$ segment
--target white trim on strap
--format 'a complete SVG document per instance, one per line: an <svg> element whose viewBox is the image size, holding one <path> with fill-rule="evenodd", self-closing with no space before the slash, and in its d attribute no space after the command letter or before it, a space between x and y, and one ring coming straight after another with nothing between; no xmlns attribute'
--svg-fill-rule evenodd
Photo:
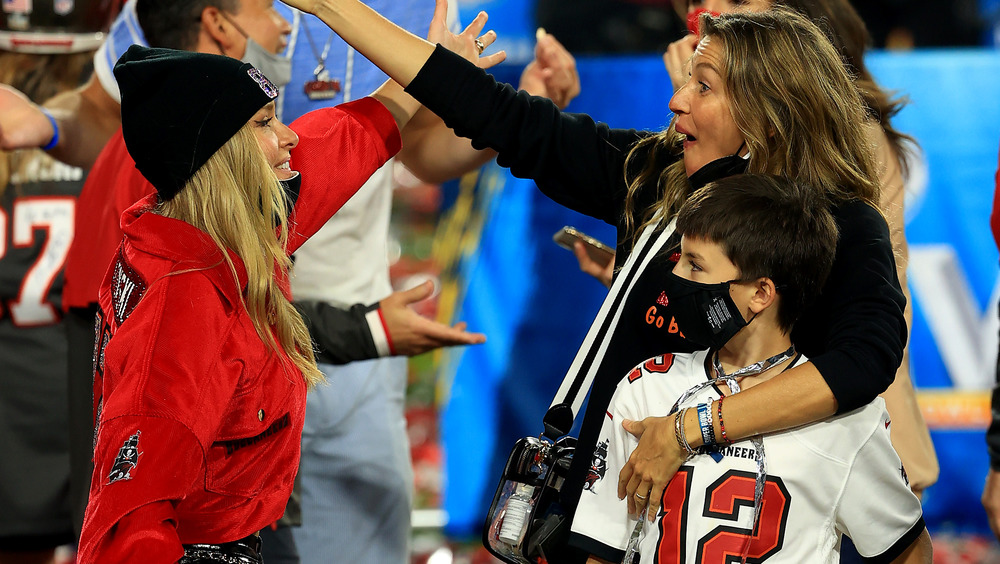
<svg viewBox="0 0 1000 564"><path fill-rule="evenodd" d="M610 311L617 296L623 292L630 292L641 274L674 232L676 219L672 218L668 225L653 242L650 250L646 253L638 272L631 280L627 289L623 288L629 272L635 269L638 256L658 227L659 222L649 225L641 234L622 269L615 278L614 282L561 384L557 391L550 407L564 402L571 388L576 381L582 379L582 384L578 390L571 406L574 418L579 412L601 364L611 338L606 334L599 344L595 343L601 331L601 327L609 314L614 314L614 319L608 330L611 334L618 324L627 298L621 300L616 311ZM588 354L595 345L599 347L596 354L586 374L579 374Z"/></svg>

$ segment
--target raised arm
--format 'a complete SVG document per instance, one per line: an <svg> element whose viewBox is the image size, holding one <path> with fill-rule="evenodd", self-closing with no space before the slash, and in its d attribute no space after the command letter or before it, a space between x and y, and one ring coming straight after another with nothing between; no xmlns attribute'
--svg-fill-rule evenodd
<svg viewBox="0 0 1000 564"><path fill-rule="evenodd" d="M0 86L0 149L7 150L26 148L44 147L55 139L57 144L48 151L53 157L68 164L84 168L90 168L103 147L120 125L120 106L103 88L93 75L86 84L74 90L60 94L45 102L44 106L54 119L58 129L58 140L52 123L39 106L8 86Z"/></svg>
<svg viewBox="0 0 1000 564"><path fill-rule="evenodd" d="M402 132L403 146L397 158L424 182L439 183L458 177L483 165L497 156L496 150L488 149L476 150L468 139L456 136L454 132L444 124L443 120L426 108L421 108ZM580 84L576 69L575 59L553 36L540 29L537 38L534 60L526 66L521 76L519 88L532 95L550 99L562 110L580 93Z"/></svg>
<svg viewBox="0 0 1000 564"><path fill-rule="evenodd" d="M475 149L491 148L499 152L497 162L519 177L533 179L543 192L560 204L615 225L620 218L620 204L624 197L624 163L630 147L646 133L613 129L582 114L563 113L551 100L531 96L496 81L475 65L444 48L436 48L395 26L356 0L293 0L293 4L315 12L346 40L401 84L407 85L407 92L440 117L457 135L470 138ZM474 38L453 36L440 26L439 33L430 37L444 41L444 46L455 50L475 49ZM493 40L492 31L479 38L485 45ZM439 10L444 0L438 0Z"/></svg>

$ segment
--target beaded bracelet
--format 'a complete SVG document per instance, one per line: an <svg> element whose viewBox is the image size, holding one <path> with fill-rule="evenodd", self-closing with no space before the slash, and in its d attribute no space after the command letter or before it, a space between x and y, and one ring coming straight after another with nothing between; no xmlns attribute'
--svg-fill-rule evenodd
<svg viewBox="0 0 1000 564"><path fill-rule="evenodd" d="M686 438L685 429L685 423L684 421L687 411L692 408L688 407L678 412L675 418L675 427L674 425L675 438L680 446L688 453L689 457L698 454L696 450L692 448Z"/></svg>
<svg viewBox="0 0 1000 564"><path fill-rule="evenodd" d="M53 127L54 133L50 141L45 145L40 148L46 151L53 149L58 144L60 136L60 132L57 120L54 117L46 108L40 107L41 112L47 117Z"/></svg>
<svg viewBox="0 0 1000 564"><path fill-rule="evenodd" d="M723 400L725 396L720 396L718 402L717 413L717 417L721 433L721 437L723 442L727 444L733 444L733 441L728 438L724 424L722 413Z"/></svg>
<svg viewBox="0 0 1000 564"><path fill-rule="evenodd" d="M704 446L709 447L717 443L712 420L712 412L710 408L710 404L702 403L697 406L697 412L699 424Z"/></svg>

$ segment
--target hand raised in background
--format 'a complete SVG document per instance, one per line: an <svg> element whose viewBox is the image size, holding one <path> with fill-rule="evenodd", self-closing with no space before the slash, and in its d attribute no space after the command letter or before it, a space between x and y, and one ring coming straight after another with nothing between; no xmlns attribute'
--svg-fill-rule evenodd
<svg viewBox="0 0 1000 564"><path fill-rule="evenodd" d="M496 41L496 33L492 30L482 33L488 20L488 14L483 11L479 12L470 24L459 34L454 34L448 29L447 20L448 0L436 0L435 10L428 33L427 40L432 43L437 43L485 69L496 65L506 59L506 53L502 51L484 56L482 52Z"/></svg>
<svg viewBox="0 0 1000 564"><path fill-rule="evenodd" d="M21 92L7 85L0 84L0 150L9 151L17 149L21 149L41 147L49 143L55 133L51 123L38 106Z"/></svg>
<svg viewBox="0 0 1000 564"><path fill-rule="evenodd" d="M575 59L563 45L552 35L540 28L536 34L535 59L525 67L521 75L519 88L533 95L550 98L560 109L564 109L582 91Z"/></svg>

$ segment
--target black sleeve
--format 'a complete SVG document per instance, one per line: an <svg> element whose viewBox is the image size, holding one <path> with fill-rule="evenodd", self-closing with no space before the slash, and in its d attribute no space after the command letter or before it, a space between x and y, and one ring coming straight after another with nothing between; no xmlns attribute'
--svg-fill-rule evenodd
<svg viewBox="0 0 1000 564"><path fill-rule="evenodd" d="M905 298L900 288L887 224L879 211L864 202L856 201L836 206L832 210L839 232L835 260L829 277L816 303L803 313L793 332L793 341L811 360L831 389L838 402L838 413L845 413L871 402L891 384L902 359L907 337L907 329L904 316Z"/></svg>
<svg viewBox="0 0 1000 564"><path fill-rule="evenodd" d="M986 434L987 447L990 460L991 470L1000 471L1000 353L998 353L996 372L997 383L992 392L991 405L991 410L992 414L991 423Z"/></svg>
<svg viewBox="0 0 1000 564"><path fill-rule="evenodd" d="M292 303L303 317L317 348L316 358L318 362L330 364L344 364L356 361L378 358L378 353L365 314L378 307L377 303L370 306L356 304L346 311L323 302L305 301L296 301Z"/></svg>
<svg viewBox="0 0 1000 564"><path fill-rule="evenodd" d="M861 557L863 562L871 564L890 564L906 551L918 538L922 534L926 527L924 519L921 517L917 523L902 537L891 547L885 552L879 555L871 557Z"/></svg>
<svg viewBox="0 0 1000 564"><path fill-rule="evenodd" d="M491 148L498 151L497 163L510 169L515 177L534 179L541 191L561 205L617 226L626 190L623 167L629 150L639 139L651 133L632 130L613 129L583 114L562 113L550 99L531 96L506 84L499 84L486 72L439 45L406 91L436 114L460 136L470 138L476 149Z"/></svg>

